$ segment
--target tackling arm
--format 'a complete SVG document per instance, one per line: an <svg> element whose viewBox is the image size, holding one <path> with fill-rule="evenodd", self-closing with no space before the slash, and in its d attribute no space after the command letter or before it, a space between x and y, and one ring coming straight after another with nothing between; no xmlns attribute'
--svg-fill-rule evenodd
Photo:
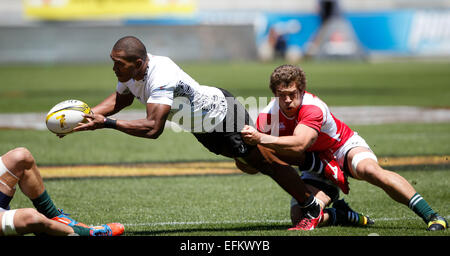
<svg viewBox="0 0 450 256"><path fill-rule="evenodd" d="M303 124L299 124L295 129L292 136L282 136L278 137L262 133L258 131L254 128L250 126L245 126L241 132L245 141L250 144L259 144L275 150L277 152L282 155L289 156L295 156L303 153L316 141L318 136L318 132L314 129Z"/></svg>

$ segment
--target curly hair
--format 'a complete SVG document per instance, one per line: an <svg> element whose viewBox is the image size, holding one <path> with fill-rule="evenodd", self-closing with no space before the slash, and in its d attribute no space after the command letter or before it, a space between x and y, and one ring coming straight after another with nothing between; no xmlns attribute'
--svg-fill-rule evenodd
<svg viewBox="0 0 450 256"><path fill-rule="evenodd" d="M270 80L270 88L275 95L276 90L278 86L288 87L291 82L295 82L296 85L299 90L306 90L306 77L304 72L301 68L294 65L285 64L280 66L275 69L271 75Z"/></svg>

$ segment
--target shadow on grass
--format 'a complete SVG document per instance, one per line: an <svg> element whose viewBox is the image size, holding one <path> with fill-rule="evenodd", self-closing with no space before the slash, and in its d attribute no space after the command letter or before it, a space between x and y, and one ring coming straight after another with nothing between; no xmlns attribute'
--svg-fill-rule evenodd
<svg viewBox="0 0 450 256"><path fill-rule="evenodd" d="M126 234L128 236L162 236L174 234L187 235L198 232L206 232L213 233L217 231L218 235L223 235L223 232L229 231L233 231L237 232L242 231L250 231L254 232L259 230L259 231L282 230L287 230L290 226L283 224L274 224L276 225L270 224L272 225L257 225L251 226L229 227L206 227L184 228L173 229L161 230L153 230L131 231L127 231Z"/></svg>

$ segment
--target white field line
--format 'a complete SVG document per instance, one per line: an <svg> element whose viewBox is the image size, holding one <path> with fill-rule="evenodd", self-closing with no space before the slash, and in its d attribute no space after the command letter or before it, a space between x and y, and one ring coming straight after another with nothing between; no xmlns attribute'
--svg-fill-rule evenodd
<svg viewBox="0 0 450 256"><path fill-rule="evenodd" d="M241 220L219 221L199 221L177 222L178 221L170 222L165 222L143 223L134 223L122 224L125 226L153 226L151 227L160 226L173 226L196 225L209 225L232 224L252 224L256 223L267 224L271 224L275 223L282 224L290 224L291 222L288 218L283 220ZM395 218L384 217L380 218L370 218L376 222L381 221L379 222L389 221L416 220L414 219L420 220L420 217L407 217ZM448 216L444 216L444 218L449 219L450 215Z"/></svg>
<svg viewBox="0 0 450 256"><path fill-rule="evenodd" d="M335 116L346 123L351 125L366 124L401 123L423 123L446 122L450 122L450 109L446 108L434 108L407 106L359 106L355 107L341 106L331 106L330 109ZM46 113L0 113L0 128L15 128L28 129L47 130L45 122ZM145 118L145 111L141 110L125 110L113 116L118 119L131 120ZM257 108L255 107L247 109L253 120L256 120L258 112L262 107ZM180 126L168 121L165 127L170 128L176 127L179 132Z"/></svg>

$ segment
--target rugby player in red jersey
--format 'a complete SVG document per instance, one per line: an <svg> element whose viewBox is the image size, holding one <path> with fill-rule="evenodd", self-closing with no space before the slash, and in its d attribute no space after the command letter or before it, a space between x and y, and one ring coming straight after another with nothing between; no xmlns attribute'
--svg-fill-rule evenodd
<svg viewBox="0 0 450 256"><path fill-rule="evenodd" d="M324 156L329 155L331 161L336 160L340 168L333 167L328 169L332 173L331 177L345 193L345 183L342 183L342 169L349 176L359 180L363 180L381 188L394 200L407 206L423 219L427 226L427 230L445 230L448 225L446 220L435 212L406 179L396 173L382 168L378 163L377 158L364 139L331 113L327 105L316 96L306 91L306 77L304 72L300 67L293 65L282 65L275 69L270 78L270 88L276 98L258 115L256 128L247 125L241 132L245 142L254 145L261 145L272 149L281 155L305 157L307 152L320 151ZM304 225L304 221L311 222L305 219L300 221L298 225Z"/></svg>

